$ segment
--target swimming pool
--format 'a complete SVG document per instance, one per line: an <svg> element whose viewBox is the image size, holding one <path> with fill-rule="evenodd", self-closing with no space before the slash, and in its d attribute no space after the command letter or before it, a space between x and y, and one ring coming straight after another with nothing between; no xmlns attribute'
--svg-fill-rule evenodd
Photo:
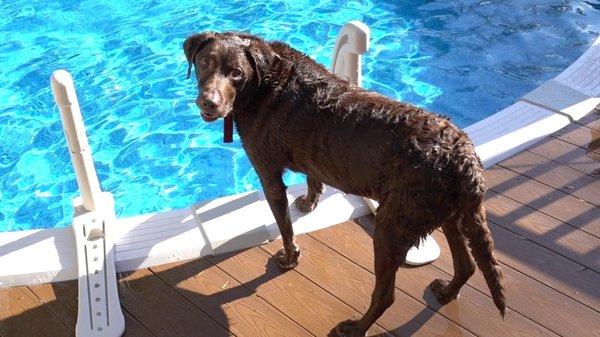
<svg viewBox="0 0 600 337"><path fill-rule="evenodd" d="M0 182L0 231L51 227L68 225L72 213L70 201L78 192L57 109L52 98L48 77L55 68L67 68L74 77L102 188L115 194L118 215L123 216L188 206L197 201L259 188L258 180L243 152L238 139L231 144L222 144L222 123L205 124L200 118L194 103L196 89L192 79L185 80L186 62L180 45L191 32L209 30L243 30L271 39L283 40L328 66L337 30L346 22L358 19L370 25L372 35L371 48L364 62L364 86L450 116L459 126L465 126L492 114L564 69L588 46L600 28L600 4L590 1L504 1L497 3L478 1L408 1L393 5L382 1L216 1L181 1L170 3L113 0L109 1L5 1L0 3L0 37ZM301 175L287 175L287 184L303 181Z"/></svg>

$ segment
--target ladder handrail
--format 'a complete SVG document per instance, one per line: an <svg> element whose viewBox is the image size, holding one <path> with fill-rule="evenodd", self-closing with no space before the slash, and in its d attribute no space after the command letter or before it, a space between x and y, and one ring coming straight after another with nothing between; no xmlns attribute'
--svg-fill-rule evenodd
<svg viewBox="0 0 600 337"><path fill-rule="evenodd" d="M341 29L337 36L334 50L332 58L332 63L331 72L339 76L347 79L355 85L361 86L362 78L361 72L362 64L361 55L367 52L369 48L370 31L367 25L359 21L352 21L345 24Z"/></svg>
<svg viewBox="0 0 600 337"><path fill-rule="evenodd" d="M51 77L51 84L54 95L55 101L59 108L63 126L76 176L77 181L83 201L83 205L86 210L91 212L98 208L101 192L100 186L92 157L92 152L89 145L76 93L71 75L66 70L55 70Z"/></svg>

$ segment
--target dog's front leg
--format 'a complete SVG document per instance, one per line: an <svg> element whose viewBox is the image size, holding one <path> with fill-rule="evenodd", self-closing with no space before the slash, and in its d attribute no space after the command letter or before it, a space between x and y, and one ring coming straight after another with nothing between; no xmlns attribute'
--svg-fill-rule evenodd
<svg viewBox="0 0 600 337"><path fill-rule="evenodd" d="M291 269L297 266L300 253L298 246L294 243L293 228L291 223L286 192L286 187L283 182L281 172L275 174L259 173L259 177L268 203L273 214L281 234L283 242L283 249L278 252L275 257L279 266L283 269Z"/></svg>

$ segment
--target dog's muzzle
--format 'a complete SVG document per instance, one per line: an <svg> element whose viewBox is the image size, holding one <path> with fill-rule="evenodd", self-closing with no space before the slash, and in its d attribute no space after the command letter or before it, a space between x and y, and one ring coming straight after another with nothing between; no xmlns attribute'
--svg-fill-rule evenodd
<svg viewBox="0 0 600 337"><path fill-rule="evenodd" d="M222 100L218 92L214 91L210 92L204 92L196 99L196 103L198 107L201 111L201 117L207 122L211 122L221 117L222 117L220 112Z"/></svg>

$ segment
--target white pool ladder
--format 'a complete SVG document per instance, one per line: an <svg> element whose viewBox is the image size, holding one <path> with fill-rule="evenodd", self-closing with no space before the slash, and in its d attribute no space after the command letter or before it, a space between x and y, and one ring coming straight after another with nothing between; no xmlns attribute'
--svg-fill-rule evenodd
<svg viewBox="0 0 600 337"><path fill-rule="evenodd" d="M50 78L55 101L59 108L64 129L81 196L73 200L74 214L72 225L75 237L78 271L78 311L76 329L76 337L117 337L122 335L125 328L124 317L119 303L114 258L114 239L106 228L116 219L112 194L101 191L86 134L71 74L64 70L55 70Z"/></svg>

